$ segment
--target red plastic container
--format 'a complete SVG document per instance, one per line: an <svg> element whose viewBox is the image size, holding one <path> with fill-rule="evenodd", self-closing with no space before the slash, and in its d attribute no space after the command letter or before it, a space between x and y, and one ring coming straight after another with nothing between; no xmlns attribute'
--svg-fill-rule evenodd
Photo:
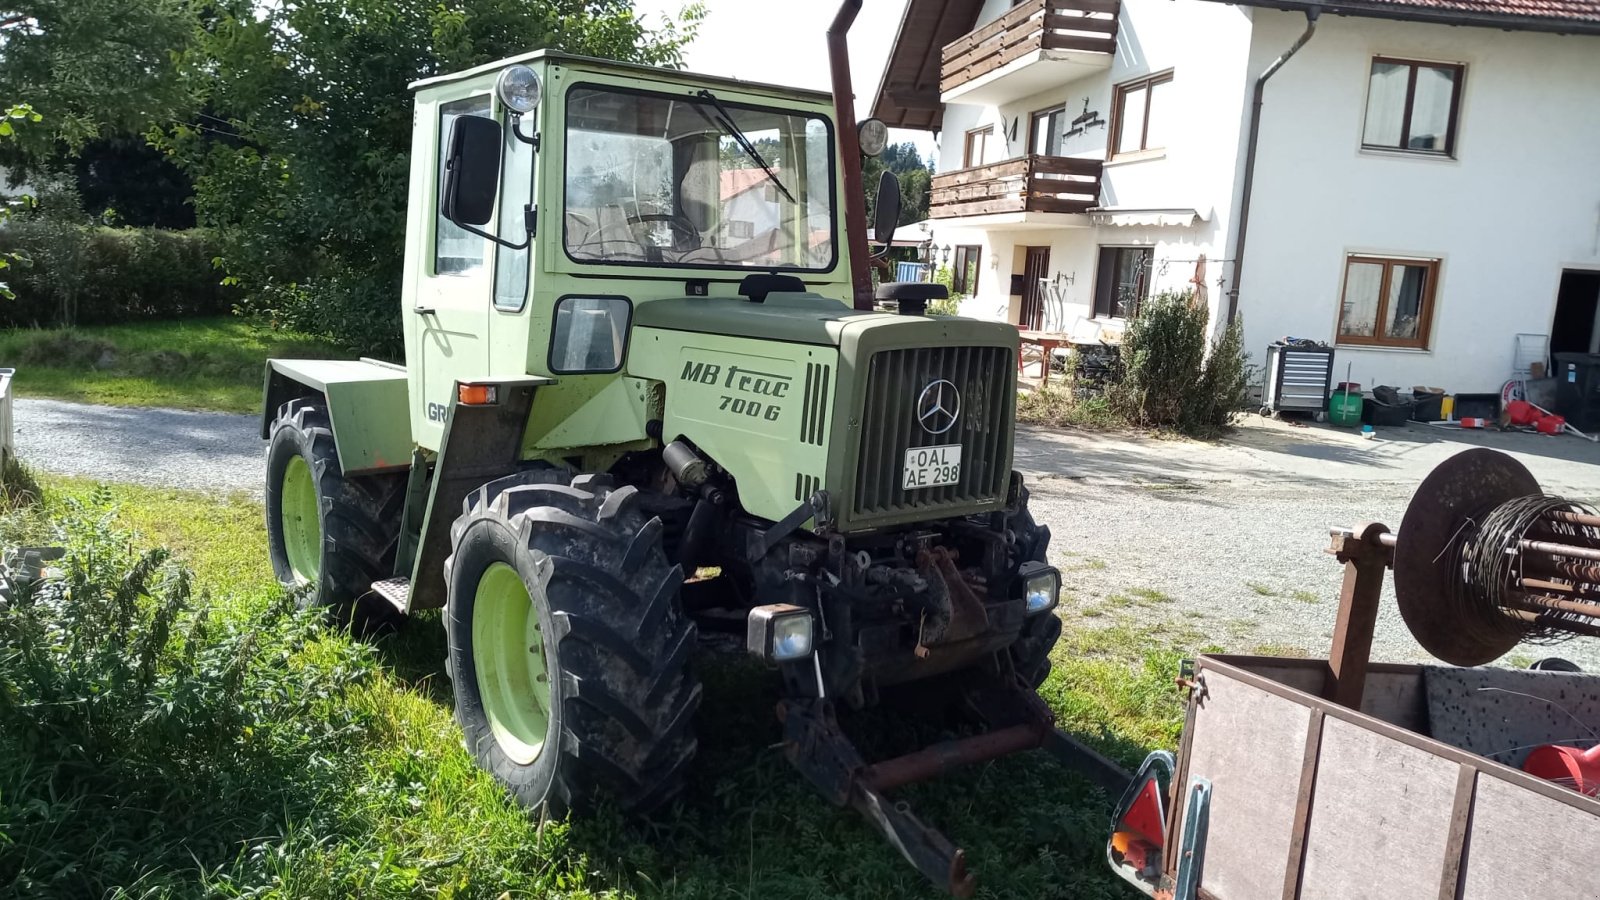
<svg viewBox="0 0 1600 900"><path fill-rule="evenodd" d="M1565 418L1558 415L1543 415L1536 421L1535 428L1539 433L1549 435L1558 435L1562 433L1566 424Z"/></svg>
<svg viewBox="0 0 1600 900"><path fill-rule="evenodd" d="M1600 743L1586 750L1562 745L1544 745L1533 750L1523 764L1523 771L1574 789L1579 793L1589 796L1600 796Z"/></svg>

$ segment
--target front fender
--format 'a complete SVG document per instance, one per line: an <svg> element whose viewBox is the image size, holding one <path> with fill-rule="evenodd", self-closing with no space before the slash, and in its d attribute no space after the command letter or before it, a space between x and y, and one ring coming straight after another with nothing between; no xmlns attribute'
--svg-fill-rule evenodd
<svg viewBox="0 0 1600 900"><path fill-rule="evenodd" d="M261 431L262 439L269 439L272 423L282 402L319 393L325 398L341 469L346 475L398 470L410 467L414 443L411 435L407 373L404 367L373 360L324 360L270 359L266 366Z"/></svg>

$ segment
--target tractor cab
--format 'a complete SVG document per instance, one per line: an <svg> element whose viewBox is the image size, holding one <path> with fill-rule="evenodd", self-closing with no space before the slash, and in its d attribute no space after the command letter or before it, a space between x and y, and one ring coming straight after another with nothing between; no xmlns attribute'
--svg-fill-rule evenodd
<svg viewBox="0 0 1600 900"><path fill-rule="evenodd" d="M414 374L412 428L419 444L435 449L445 408L456 380L531 375L557 379L538 404L575 409L610 390L612 411L636 404L626 369L634 331L646 305L694 298L741 298L739 287L749 275L784 275L782 289L830 301L822 313L849 312L851 289L838 159L830 95L543 52L417 83L405 292L407 356L422 363ZM587 422L583 444L633 445L646 437L640 416L617 416L597 443Z"/></svg>

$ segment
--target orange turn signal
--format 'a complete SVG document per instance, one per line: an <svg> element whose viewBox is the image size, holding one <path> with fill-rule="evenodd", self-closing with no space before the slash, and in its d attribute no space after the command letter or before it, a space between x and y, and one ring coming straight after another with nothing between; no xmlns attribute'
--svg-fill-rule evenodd
<svg viewBox="0 0 1600 900"><path fill-rule="evenodd" d="M457 400L459 405L493 405L497 403L497 389L496 385L470 384L458 384L458 395Z"/></svg>

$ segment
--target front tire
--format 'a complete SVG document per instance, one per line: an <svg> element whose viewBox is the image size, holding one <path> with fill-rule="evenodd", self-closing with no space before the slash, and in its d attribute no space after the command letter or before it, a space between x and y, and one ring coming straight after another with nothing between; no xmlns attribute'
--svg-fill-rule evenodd
<svg viewBox="0 0 1600 900"><path fill-rule="evenodd" d="M676 796L697 746L691 723L702 694L687 665L697 632L678 604L682 569L669 564L661 545L661 523L638 512L635 487L613 487L604 476L571 476L552 470L536 470L493 481L470 494L452 530L452 554L446 562L448 669L454 686L456 718L477 761L528 807L548 804L555 812L589 809L605 797L631 812L648 812Z"/></svg>
<svg viewBox="0 0 1600 900"><path fill-rule="evenodd" d="M397 613L386 601L370 592L372 582L392 576L406 478L400 473L345 478L339 463L328 414L321 398L303 398L283 404L272 427L268 449L265 500L269 553L276 578L288 589L305 589L299 605L326 609L331 618L362 630L393 619Z"/></svg>

